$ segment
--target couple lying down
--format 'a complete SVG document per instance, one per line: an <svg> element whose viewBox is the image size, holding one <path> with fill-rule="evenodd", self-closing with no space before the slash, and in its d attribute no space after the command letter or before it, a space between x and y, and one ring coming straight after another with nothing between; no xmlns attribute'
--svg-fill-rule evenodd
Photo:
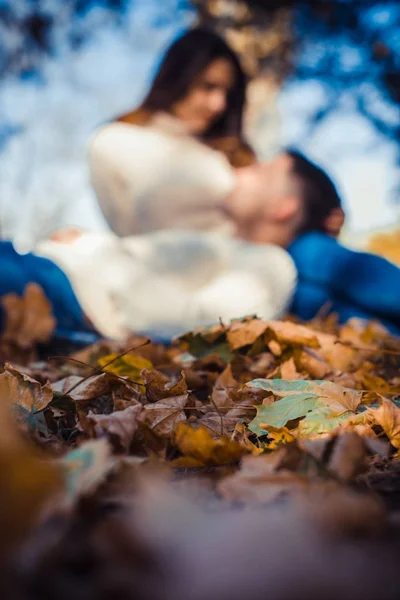
<svg viewBox="0 0 400 600"><path fill-rule="evenodd" d="M1 295L11 291L21 293L29 280L39 283L52 303L60 334L94 331L106 337L123 339L132 332L148 333L163 338L168 338L196 326L253 314L266 319L275 319L289 311L302 319L310 319L328 304L342 322L352 317L380 320L392 333L400 333L400 269L380 257L351 251L341 246L336 239L343 222L340 199L332 182L323 171L295 152L286 152L267 164L253 164L239 170L233 186L219 201L218 209L230 225L230 231L204 231L189 218L195 213L197 223L204 223L210 214L209 197L201 204L200 194L185 223L184 213L174 206L173 197L164 209L166 230L160 224L156 193L154 206L147 202L143 211L139 205L133 219L138 230L136 235L121 237L113 233L73 231L60 232L50 240L40 243L33 254L19 256L9 242L1 242ZM103 192L97 176L110 144L109 135L117 133L107 125L93 140L91 156L93 182L100 200ZM167 208L181 216L174 230Z"/></svg>

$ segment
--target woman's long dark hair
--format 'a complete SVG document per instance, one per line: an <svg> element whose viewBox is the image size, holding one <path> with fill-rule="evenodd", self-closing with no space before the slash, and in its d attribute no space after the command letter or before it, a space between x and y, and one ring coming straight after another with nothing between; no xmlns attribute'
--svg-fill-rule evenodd
<svg viewBox="0 0 400 600"><path fill-rule="evenodd" d="M228 60L234 69L235 81L234 85L228 94L226 110L209 128L201 137L206 142L217 147L228 155L240 149L244 153L252 153L250 147L244 142L243 127L243 116L245 101L247 79L237 56L221 36L205 27L196 27L178 38L169 48L154 80L151 88L139 109L120 118L120 121L131 123L143 123L153 114L158 111L170 112L173 105L186 96L197 77L215 60L224 58Z"/></svg>

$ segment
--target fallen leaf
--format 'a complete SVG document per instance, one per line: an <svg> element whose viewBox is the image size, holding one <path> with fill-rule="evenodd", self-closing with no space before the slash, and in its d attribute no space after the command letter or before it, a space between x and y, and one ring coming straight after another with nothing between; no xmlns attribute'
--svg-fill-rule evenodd
<svg viewBox="0 0 400 600"><path fill-rule="evenodd" d="M225 465L233 463L239 460L248 450L237 443L224 436L217 440L212 437L210 433L205 427L201 427L194 429L190 425L181 423L178 426L175 436L175 443L180 452L183 454L183 459L178 459L172 462L172 466L178 467L191 466L210 466ZM189 458L189 462L185 461Z"/></svg>
<svg viewBox="0 0 400 600"><path fill-rule="evenodd" d="M306 393L298 393L296 397L289 396L273 403L266 405L257 406L257 416L249 423L249 429L259 436L267 435L269 431L268 427L281 428L285 426L288 422L296 420L305 416L309 412L315 409L319 402L318 398Z"/></svg>
<svg viewBox="0 0 400 600"><path fill-rule="evenodd" d="M121 377L126 377L136 383L144 383L140 372L144 369L153 369L153 364L148 360L139 355L132 353L125 354L121 356L117 353L114 353L101 357L98 361L99 366L102 367L103 371L117 375Z"/></svg>
<svg viewBox="0 0 400 600"><path fill-rule="evenodd" d="M184 409L188 399L188 393L182 395L164 399L144 406L140 418L140 422L145 424L154 434L161 438L165 438L170 439L177 427L179 423L186 421L186 417Z"/></svg>
<svg viewBox="0 0 400 600"><path fill-rule="evenodd" d="M307 487L308 483L305 479L292 472L285 470L278 470L280 459L280 453L276 452L272 454L256 456L244 456L241 462L240 470L236 473L223 479L217 486L218 493L226 500L248 504L266 504L291 491L298 491Z"/></svg>
<svg viewBox="0 0 400 600"><path fill-rule="evenodd" d="M304 326L287 321L266 321L267 328L274 336L279 344L305 346L313 348L319 348L320 344L317 336L315 332Z"/></svg>
<svg viewBox="0 0 400 600"><path fill-rule="evenodd" d="M17 346L24 349L30 349L37 343L43 343L49 341L56 326L56 321L52 313L52 306L41 287L35 283L28 283L25 288L23 296L19 297L15 294L9 294L2 297L1 302L5 312L5 325L3 333L3 339L8 340Z"/></svg>
<svg viewBox="0 0 400 600"><path fill-rule="evenodd" d="M269 438L268 450L272 450L277 449L280 445L289 443L293 442L295 438L288 428L284 427L277 428L270 425L268 427L268 440Z"/></svg>
<svg viewBox="0 0 400 600"><path fill-rule="evenodd" d="M307 349L307 351L299 349L295 353L295 358L293 360L297 368L304 372L308 373L312 379L325 379L332 371L332 367L314 351ZM289 379L289 377L283 376L284 379Z"/></svg>
<svg viewBox="0 0 400 600"><path fill-rule="evenodd" d="M79 402L90 401L104 395L110 395L113 391L116 393L126 389L124 382L115 378L112 375L104 373L105 374L95 375L93 377L85 378L77 376L70 376L52 384L52 391L70 395L75 401ZM134 395L133 388L130 388L131 395Z"/></svg>
<svg viewBox="0 0 400 600"><path fill-rule="evenodd" d="M395 448L400 449L400 410L392 401L382 397L382 403L380 407L376 409L372 408L368 410L368 416L373 418L374 422L381 426L383 430L390 442Z"/></svg>
<svg viewBox="0 0 400 600"><path fill-rule="evenodd" d="M265 332L268 326L267 322L257 319L252 319L247 321L233 321L229 327L227 333L227 339L233 351L246 346L253 345L258 338Z"/></svg>
<svg viewBox="0 0 400 600"><path fill-rule="evenodd" d="M264 449L262 445L256 446L249 438L251 433L246 426L242 423L238 422L236 425L231 437L232 440L238 443L249 450L249 452L256 456L263 453Z"/></svg>
<svg viewBox="0 0 400 600"><path fill-rule="evenodd" d="M182 371L178 381L172 381L167 377L158 371L156 370L150 370L144 369L142 372L143 382L146 388L146 395L147 401L151 403L166 399L184 395L188 396L188 392L184 372Z"/></svg>
<svg viewBox="0 0 400 600"><path fill-rule="evenodd" d="M229 436L233 433L239 417L236 417L228 413L223 414L210 410L196 421L196 426L204 426L210 431L213 437L219 437L223 435Z"/></svg>
<svg viewBox="0 0 400 600"><path fill-rule="evenodd" d="M246 387L262 389L274 395L278 399L273 403L257 407L257 415L249 425L249 429L258 435L265 435L268 431L268 425L279 428L285 426L288 422L303 418L317 408L322 410L324 406L328 408L321 415L324 419L328 417L329 412L337 416L350 411L355 412L362 398L362 392L342 387L331 382L322 380L310 381L299 380L293 381L256 379L248 383Z"/></svg>
<svg viewBox="0 0 400 600"><path fill-rule="evenodd" d="M276 379L278 378L286 380L295 380L304 379L304 376L298 371L293 357L290 357L289 359L281 363L270 376L271 378Z"/></svg>
<svg viewBox="0 0 400 600"><path fill-rule="evenodd" d="M47 427L42 412L51 402L53 398L53 392L49 384L42 385L30 377L16 370L9 366L7 370L0 375L0 397L6 401L11 403L16 412L18 420L23 423L31 430L39 431L40 433L47 434Z"/></svg>
<svg viewBox="0 0 400 600"><path fill-rule="evenodd" d="M102 439L83 443L82 445L68 453L66 456L61 459L60 463L64 472L65 484L68 496L70 502L76 501L79 496L86 495L93 492L103 481L115 464L115 460L112 458L110 446L106 440Z"/></svg>
<svg viewBox="0 0 400 600"><path fill-rule="evenodd" d="M239 384L233 376L231 367L229 364L224 371L220 374L215 383L213 388L211 397L215 405L220 408L220 407L231 406L234 402L234 391L238 389Z"/></svg>
<svg viewBox="0 0 400 600"><path fill-rule="evenodd" d="M326 435L334 431L339 427L345 424L348 420L354 416L353 411L347 411L340 414L333 413L331 407L318 403L314 409L306 415L304 419L300 421L299 425L296 431L297 435L301 438L312 438Z"/></svg>
<svg viewBox="0 0 400 600"><path fill-rule="evenodd" d="M83 431L96 438L107 437L116 452L128 452L135 434L139 428L139 424L138 419L143 409L142 405L138 403L131 406L122 411L117 411L110 414L94 414L90 412L86 415L80 415L80 421Z"/></svg>
<svg viewBox="0 0 400 600"><path fill-rule="evenodd" d="M1 424L0 447L0 527L2 533L0 537L0 559L4 557L3 553L9 554L14 544L26 537L32 525L36 522L45 506L52 501L53 496L62 489L62 473L55 463L39 451L26 435L22 435L14 417L12 404L16 389L24 406L30 406L28 401L24 396L24 385L18 378L4 372L0 377L0 420ZM38 406L44 407L45 403L46 391L38 402ZM27 386L33 386L30 381Z"/></svg>

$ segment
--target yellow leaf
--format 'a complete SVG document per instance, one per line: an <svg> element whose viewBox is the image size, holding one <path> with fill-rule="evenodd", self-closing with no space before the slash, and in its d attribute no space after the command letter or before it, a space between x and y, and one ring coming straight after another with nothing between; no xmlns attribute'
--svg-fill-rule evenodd
<svg viewBox="0 0 400 600"><path fill-rule="evenodd" d="M294 437L287 427L276 428L272 426L268 426L268 438L273 440L268 444L268 449L272 450L273 449L277 449L280 445L288 443L293 442L295 438Z"/></svg>
<svg viewBox="0 0 400 600"><path fill-rule="evenodd" d="M143 380L141 376L141 371L144 369L152 369L153 367L151 362L141 356L131 353L121 356L117 353L113 353L99 359L98 364L106 372L112 373L121 377L126 377L138 383L143 383ZM109 365L110 361L114 361Z"/></svg>
<svg viewBox="0 0 400 600"><path fill-rule="evenodd" d="M248 450L236 442L231 440L227 437L223 436L219 439L214 439L206 427L193 428L189 425L184 423L180 423L176 431L175 440L176 445L180 451L184 456L195 460L203 466L212 465L223 465L230 464L239 460Z"/></svg>
<svg viewBox="0 0 400 600"><path fill-rule="evenodd" d="M382 398L382 405L377 409L369 409L369 415L373 417L375 422L380 425L391 443L395 448L400 449L400 409L391 401L385 398Z"/></svg>

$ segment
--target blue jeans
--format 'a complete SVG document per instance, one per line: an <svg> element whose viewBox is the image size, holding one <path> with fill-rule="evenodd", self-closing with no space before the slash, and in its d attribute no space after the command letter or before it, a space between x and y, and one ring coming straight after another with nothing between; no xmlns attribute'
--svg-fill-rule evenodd
<svg viewBox="0 0 400 600"><path fill-rule="evenodd" d="M96 339L97 335L86 319L69 281L65 274L56 264L49 260L35 255L31 253L23 255L17 253L11 242L0 241L0 297L12 292L22 296L26 285L31 282L37 283L41 286L52 305L53 313L57 321L56 336L69 338L90 343ZM4 327L4 312L0 306L0 328Z"/></svg>

